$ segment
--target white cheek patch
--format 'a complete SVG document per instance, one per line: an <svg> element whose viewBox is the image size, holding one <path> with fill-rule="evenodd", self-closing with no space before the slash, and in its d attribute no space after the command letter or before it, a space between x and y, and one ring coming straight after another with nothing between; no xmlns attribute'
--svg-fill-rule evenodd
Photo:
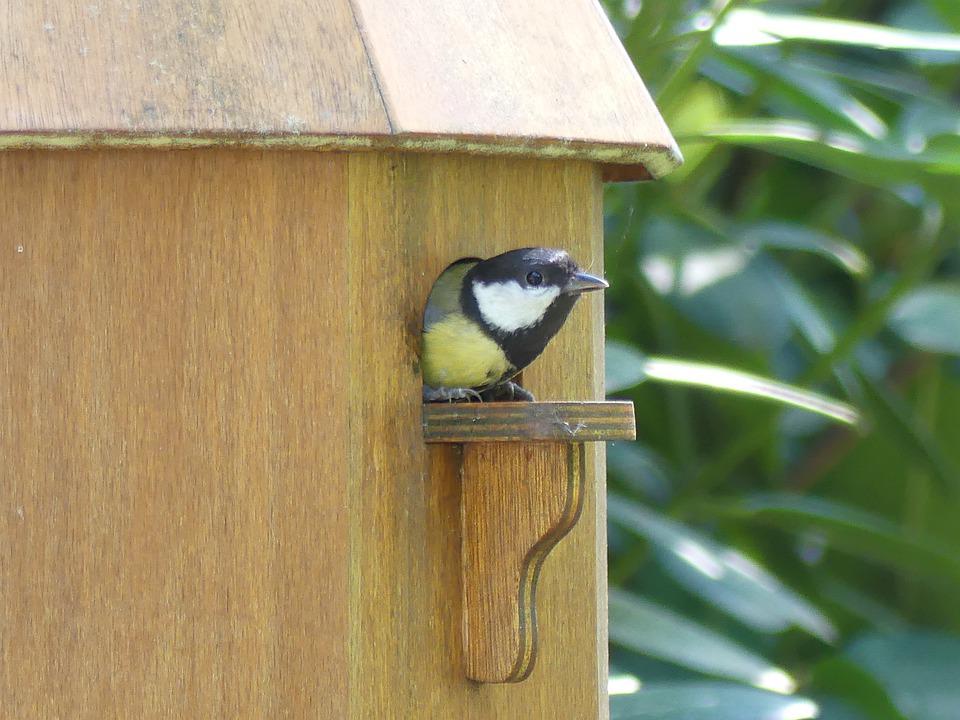
<svg viewBox="0 0 960 720"><path fill-rule="evenodd" d="M506 332L512 332L535 325L541 320L547 309L560 294L560 289L556 286L522 287L516 280L499 283L474 283L473 290L482 317L487 324L496 329Z"/></svg>

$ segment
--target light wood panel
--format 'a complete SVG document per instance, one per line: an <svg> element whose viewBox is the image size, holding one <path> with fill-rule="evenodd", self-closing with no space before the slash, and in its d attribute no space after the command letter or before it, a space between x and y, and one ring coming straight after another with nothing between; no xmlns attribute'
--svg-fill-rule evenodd
<svg viewBox="0 0 960 720"><path fill-rule="evenodd" d="M476 2L472 0L422 0L404 3L393 0L353 0L395 132L432 135L552 138L566 142L593 142L608 145L609 152L622 155L626 147L643 148L642 161L654 176L663 175L676 165L680 153L597 0L536 0L524 2Z"/></svg>
<svg viewBox="0 0 960 720"><path fill-rule="evenodd" d="M217 0L178 0L174 2L122 2L118 0L72 0L53 2L0 1L0 131L30 133L93 132L183 134L223 133L280 134L321 133L377 134L389 132L389 123L348 0L272 0L268 2L221 2Z"/></svg>
<svg viewBox="0 0 960 720"><path fill-rule="evenodd" d="M680 151L596 0L528 0L524 2L476 2L472 0L237 0L178 0L172 3L71 0L48 2L0 1L0 148L122 146L170 147L227 144L353 150L366 148L586 159L606 165L610 178L635 180L662 176L680 164Z"/></svg>
<svg viewBox="0 0 960 720"><path fill-rule="evenodd" d="M5 718L346 718L348 675L348 458L344 426L348 372L338 340L349 337L348 317L330 308L346 300L346 162L342 155L218 152L0 153L0 562L0 690Z"/></svg>
<svg viewBox="0 0 960 720"><path fill-rule="evenodd" d="M536 669L525 682L509 686L477 685L466 680L461 633L459 459L455 448L425 446L422 438L420 380L416 362L422 309L433 281L452 260L469 255L488 256L523 245L565 246L585 268L601 273L601 189L596 169L590 164L402 155L355 155L350 157L350 258L352 320L359 329L351 346L350 365L365 367L350 382L355 411L351 449L351 588L356 601L351 627L351 675L359 680L351 689L351 718L452 717L474 720L494 718L594 718L606 714L605 550L602 523L602 461L597 447L587 447L584 509L579 523L546 560L539 582L540 648ZM597 399L602 392L602 297L586 296L542 357L525 371L525 383L542 399Z"/></svg>

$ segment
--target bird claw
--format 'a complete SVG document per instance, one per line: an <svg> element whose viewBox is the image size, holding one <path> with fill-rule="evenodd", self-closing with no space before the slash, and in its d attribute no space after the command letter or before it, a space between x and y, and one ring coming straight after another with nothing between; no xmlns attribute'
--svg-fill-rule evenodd
<svg viewBox="0 0 960 720"><path fill-rule="evenodd" d="M423 388L423 397L424 401L433 403L438 402L484 402L481 394L475 390L468 388L452 388L440 387L436 388L424 385Z"/></svg>
<svg viewBox="0 0 960 720"><path fill-rule="evenodd" d="M494 401L511 401L532 402L536 401L534 395L517 383L512 381L505 381L485 391L481 394L483 401L489 402Z"/></svg>

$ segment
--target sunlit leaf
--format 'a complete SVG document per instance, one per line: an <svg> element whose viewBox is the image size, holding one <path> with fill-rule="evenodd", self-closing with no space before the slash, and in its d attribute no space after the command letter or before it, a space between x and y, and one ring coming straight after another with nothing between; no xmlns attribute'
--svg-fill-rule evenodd
<svg viewBox="0 0 960 720"><path fill-rule="evenodd" d="M792 692L797 684L789 674L768 662L763 658L729 639L695 622L661 606L617 589L611 589L609 599L610 638L613 643L633 651L682 666L701 673L740 681L757 687L780 692Z"/></svg>
<svg viewBox="0 0 960 720"><path fill-rule="evenodd" d="M807 390L752 374L720 366L659 357L646 357L644 368L647 380L695 386L718 391L755 397L815 412L842 423L855 424L859 421L859 415L855 409L848 405Z"/></svg>
<svg viewBox="0 0 960 720"><path fill-rule="evenodd" d="M714 38L717 45L738 46L772 44L785 40L796 40L867 47L882 49L919 50L960 53L960 34L914 31L869 23L807 15L770 13L758 9L744 8L732 11L715 31Z"/></svg>
<svg viewBox="0 0 960 720"><path fill-rule="evenodd" d="M884 15L884 20L886 25L910 31L918 31L928 33L948 33L953 28L946 22L948 18L937 13L929 4L912 0L899 0L899 2L892 4ZM906 55L913 61L922 66L940 65L945 66L953 66L956 62L956 57L953 53L916 49L904 51Z"/></svg>
<svg viewBox="0 0 960 720"><path fill-rule="evenodd" d="M905 632L891 635L872 634L856 640L846 653L848 658L874 676L887 691L894 703L903 715L911 720L957 720L960 703L960 637L943 633L921 632Z"/></svg>
<svg viewBox="0 0 960 720"><path fill-rule="evenodd" d="M835 631L828 619L813 606L748 557L731 548L723 546L679 523L612 493L608 499L608 515L611 522L640 535L656 546L665 568L682 585L756 630L776 633L795 625L826 641L831 641L835 636Z"/></svg>
<svg viewBox="0 0 960 720"><path fill-rule="evenodd" d="M606 349L607 379L607 393L619 392L644 381L655 381L700 387L711 390L755 397L814 412L843 423L854 424L859 423L859 414L853 407L820 394L752 374L720 366L661 357L645 356L626 345L615 341L608 341Z"/></svg>
<svg viewBox="0 0 960 720"><path fill-rule="evenodd" d="M905 341L923 350L960 355L960 282L950 284L928 285L916 289L902 298L893 309L889 317L889 324Z"/></svg>
<svg viewBox="0 0 960 720"><path fill-rule="evenodd" d="M819 706L812 700L797 696L786 696L729 683L711 682L685 682L681 683L661 683L645 685L636 693L611 697L610 708L610 720L806 720L818 717Z"/></svg>

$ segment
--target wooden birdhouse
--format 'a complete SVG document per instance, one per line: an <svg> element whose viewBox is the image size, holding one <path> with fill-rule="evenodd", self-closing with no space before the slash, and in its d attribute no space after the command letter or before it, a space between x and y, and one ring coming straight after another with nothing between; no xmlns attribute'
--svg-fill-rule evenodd
<svg viewBox="0 0 960 720"><path fill-rule="evenodd" d="M583 266L602 273L601 181L656 178L679 163L677 147L595 0L478 3L465 0L332 0L139 2L0 0L0 715L12 718L499 718L597 718L607 713L603 440L631 435L631 407L583 402L602 400L603 298L585 298L547 351L525 374L525 385L550 403L428 406L422 404L417 350L424 303L436 276L453 260L530 245L565 247Z"/></svg>

